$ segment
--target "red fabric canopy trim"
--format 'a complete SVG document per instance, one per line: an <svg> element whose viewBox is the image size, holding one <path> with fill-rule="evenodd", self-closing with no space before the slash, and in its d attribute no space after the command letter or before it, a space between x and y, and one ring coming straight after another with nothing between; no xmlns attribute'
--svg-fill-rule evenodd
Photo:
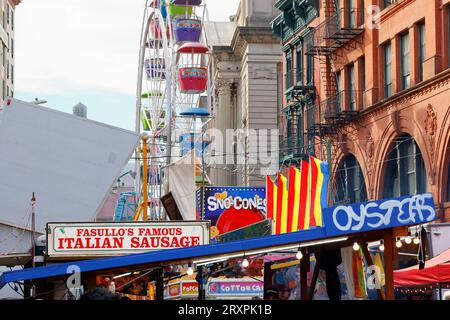
<svg viewBox="0 0 450 320"><path fill-rule="evenodd" d="M424 270L419 270L419 265L399 270L394 271L394 287L408 287L419 286L442 283L446 282L450 282L450 248L448 250L437 256L427 261L426 261Z"/></svg>

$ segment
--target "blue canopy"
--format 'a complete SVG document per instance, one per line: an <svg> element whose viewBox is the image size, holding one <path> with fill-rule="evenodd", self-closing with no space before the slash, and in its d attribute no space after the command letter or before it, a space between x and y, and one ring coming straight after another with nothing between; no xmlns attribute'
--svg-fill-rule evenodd
<svg viewBox="0 0 450 320"><path fill-rule="evenodd" d="M81 272L85 272L101 270L105 270L130 266L164 263L176 261L189 260L193 259L239 252L293 244L294 245L302 242L321 239L325 238L325 228L317 228L309 230L286 234L225 243L206 245L187 248L157 251L140 254L88 260L51 265L43 267L25 269L16 271L5 272L0 277L0 289L8 283L13 282L54 277L68 275L72 274L73 266L78 266Z"/></svg>

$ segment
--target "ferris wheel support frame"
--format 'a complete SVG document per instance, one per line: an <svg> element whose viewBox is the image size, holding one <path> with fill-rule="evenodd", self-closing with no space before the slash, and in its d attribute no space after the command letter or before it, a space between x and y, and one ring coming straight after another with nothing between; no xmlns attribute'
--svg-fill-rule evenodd
<svg viewBox="0 0 450 320"><path fill-rule="evenodd" d="M136 115L135 130L137 134L141 134L142 90L144 71L146 47L152 19L155 14L163 27L161 30L161 36L163 43L163 48L167 49L165 52L165 59L166 63L165 67L167 77L166 81L167 93L166 97L167 101L166 122L167 126L167 160L170 165L170 161L172 152L171 148L172 138L172 127L171 123L172 117L172 78L171 71L169 67L171 65L168 53L168 48L169 48L167 36L165 31L166 27L164 20L160 11L155 9L150 15L148 19L146 14L148 9L147 3L146 5L144 13L141 36L140 50L139 54L138 73L136 97ZM136 149L136 179L135 184L136 192L141 198L141 173L140 164L141 146L139 143ZM166 182L164 186L165 193L169 193L169 174L166 170L165 176Z"/></svg>

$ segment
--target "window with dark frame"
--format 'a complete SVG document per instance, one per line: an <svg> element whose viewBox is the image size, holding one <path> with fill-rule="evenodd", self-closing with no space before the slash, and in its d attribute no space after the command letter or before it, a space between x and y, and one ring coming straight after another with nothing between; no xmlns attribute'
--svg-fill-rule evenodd
<svg viewBox="0 0 450 320"><path fill-rule="evenodd" d="M353 203L364 202L368 200L366 187L363 173L357 159L351 154L344 157L338 167L336 181L336 191L334 200L336 204Z"/></svg>
<svg viewBox="0 0 450 320"><path fill-rule="evenodd" d="M383 86L383 97L386 98L390 97L392 94L392 62L391 43L389 42L383 45L382 46L382 50L383 68L382 72Z"/></svg>
<svg viewBox="0 0 450 320"><path fill-rule="evenodd" d="M409 37L409 33L405 33L401 35L400 36L400 76L401 90L409 89L410 85L410 52Z"/></svg>
<svg viewBox="0 0 450 320"><path fill-rule="evenodd" d="M354 64L350 64L347 68L348 78L348 96L349 110L351 111L355 111L357 110L356 105L356 90L355 73L355 69Z"/></svg>
<svg viewBox="0 0 450 320"><path fill-rule="evenodd" d="M418 77L419 81L423 81L423 69L425 58L426 52L425 41L425 23L422 22L417 25L417 33L418 39L417 44L418 42Z"/></svg>
<svg viewBox="0 0 450 320"><path fill-rule="evenodd" d="M311 55L307 55L306 64L306 69L307 67L306 74L306 84L309 85L313 85L314 79L314 57Z"/></svg>
<svg viewBox="0 0 450 320"><path fill-rule="evenodd" d="M294 84L293 80L293 65L292 52L290 49L287 53L286 51L286 75L285 79L286 83L286 90L291 88L293 85Z"/></svg>
<svg viewBox="0 0 450 320"><path fill-rule="evenodd" d="M388 156L385 177L383 194L385 198L397 197L423 193L427 192L425 165L423 159L421 152L416 142L411 136L406 134L401 136L395 140L393 148Z"/></svg>
<svg viewBox="0 0 450 320"><path fill-rule="evenodd" d="M302 43L301 43L297 45L296 52L296 81L297 85L303 85L303 54Z"/></svg>
<svg viewBox="0 0 450 320"><path fill-rule="evenodd" d="M297 110L296 115L296 122L297 122L296 126L297 146L297 154L301 154L305 152L303 151L304 147L304 125L303 121L304 121L302 108L301 107Z"/></svg>

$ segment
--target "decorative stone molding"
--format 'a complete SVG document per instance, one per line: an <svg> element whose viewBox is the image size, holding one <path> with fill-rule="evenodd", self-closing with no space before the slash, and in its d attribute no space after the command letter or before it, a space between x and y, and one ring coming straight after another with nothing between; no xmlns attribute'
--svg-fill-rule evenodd
<svg viewBox="0 0 450 320"><path fill-rule="evenodd" d="M366 136L367 142L365 149L366 155L368 160L371 161L373 157L374 153L374 141L371 133L369 133L367 137Z"/></svg>
<svg viewBox="0 0 450 320"><path fill-rule="evenodd" d="M390 116L391 122L395 131L397 135L400 135L402 132L400 122L400 112L397 110L393 110L390 114Z"/></svg>
<svg viewBox="0 0 450 320"><path fill-rule="evenodd" d="M429 175L431 184L434 185L435 183L436 162L435 159L436 154L435 151L435 147L437 128L437 116L432 105L428 104L426 111L427 114L424 123L424 129L426 133L426 139L430 152L431 166L430 164L431 169Z"/></svg>

